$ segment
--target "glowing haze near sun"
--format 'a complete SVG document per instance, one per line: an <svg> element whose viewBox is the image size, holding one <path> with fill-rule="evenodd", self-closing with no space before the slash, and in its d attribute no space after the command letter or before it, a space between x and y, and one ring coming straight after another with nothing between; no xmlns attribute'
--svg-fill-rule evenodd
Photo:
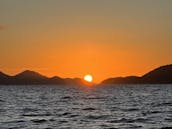
<svg viewBox="0 0 172 129"><path fill-rule="evenodd" d="M85 75L84 78L84 80L88 82L92 82L93 81L93 77L90 75Z"/></svg>

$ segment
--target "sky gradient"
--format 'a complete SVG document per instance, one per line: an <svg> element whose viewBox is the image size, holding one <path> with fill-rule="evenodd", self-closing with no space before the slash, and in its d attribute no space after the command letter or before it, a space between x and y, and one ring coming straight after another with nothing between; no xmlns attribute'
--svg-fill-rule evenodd
<svg viewBox="0 0 172 129"><path fill-rule="evenodd" d="M96 83L104 79L109 77L133 75L141 75L158 66L172 63L172 0L0 0L0 71L2 71L12 75L26 69L37 71L48 76L57 75L61 77L82 77L86 74L92 74Z"/></svg>

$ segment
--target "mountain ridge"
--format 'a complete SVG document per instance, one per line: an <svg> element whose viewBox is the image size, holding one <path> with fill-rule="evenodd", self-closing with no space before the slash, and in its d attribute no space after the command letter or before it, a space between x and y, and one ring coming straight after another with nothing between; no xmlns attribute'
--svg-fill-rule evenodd
<svg viewBox="0 0 172 129"><path fill-rule="evenodd" d="M172 64L168 64L168 65L161 66L152 70L148 72L142 76L131 76L121 77L109 78L102 81L101 84L164 84L162 83L167 84L172 84Z"/></svg>
<svg viewBox="0 0 172 129"><path fill-rule="evenodd" d="M17 75L10 76L6 74L5 74L2 72L0 72L0 85L65 85L69 84L66 80L65 78L62 78L58 76L48 77L41 74L37 72L29 70L26 70L21 72L16 74ZM73 84L79 85L82 79L78 78L77 82L76 83L75 79L70 78L70 83Z"/></svg>
<svg viewBox="0 0 172 129"><path fill-rule="evenodd" d="M37 72L29 70L25 70L15 75L11 76L4 73L0 71L0 85L42 85L91 85L88 83L84 82L84 80L80 78L62 78L58 76L48 77L41 74ZM172 84L172 64L168 64L168 65L161 66L154 69L148 72L142 76L132 76L120 77L108 78L104 80L100 83L100 85L113 84L164 84Z"/></svg>

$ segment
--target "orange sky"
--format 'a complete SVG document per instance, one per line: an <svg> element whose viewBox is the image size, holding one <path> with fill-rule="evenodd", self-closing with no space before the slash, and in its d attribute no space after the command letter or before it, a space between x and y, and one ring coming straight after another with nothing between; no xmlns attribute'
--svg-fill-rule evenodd
<svg viewBox="0 0 172 129"><path fill-rule="evenodd" d="M126 1L120 0L112 1L114 0L93 0L84 1L76 0L70 1L36 0L38 1L31 0L23 2L22 0L14 1L5 0L0 2L0 70L10 74L14 74L26 69L37 71L48 76L57 75L61 77L82 77L86 74L93 74L95 82L99 82L109 77L133 75L141 75L158 66L166 64L172 63L172 50L171 52L172 44L172 13L172 1L168 0L137 1L137 0Z"/></svg>

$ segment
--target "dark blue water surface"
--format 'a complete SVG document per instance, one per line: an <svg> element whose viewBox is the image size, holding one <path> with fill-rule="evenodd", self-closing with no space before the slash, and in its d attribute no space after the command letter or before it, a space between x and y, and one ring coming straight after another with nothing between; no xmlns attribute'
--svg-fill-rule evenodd
<svg viewBox="0 0 172 129"><path fill-rule="evenodd" d="M0 86L0 129L68 129L164 129L168 127L172 127L172 85L115 85L113 86L96 86L92 87L62 86Z"/></svg>

